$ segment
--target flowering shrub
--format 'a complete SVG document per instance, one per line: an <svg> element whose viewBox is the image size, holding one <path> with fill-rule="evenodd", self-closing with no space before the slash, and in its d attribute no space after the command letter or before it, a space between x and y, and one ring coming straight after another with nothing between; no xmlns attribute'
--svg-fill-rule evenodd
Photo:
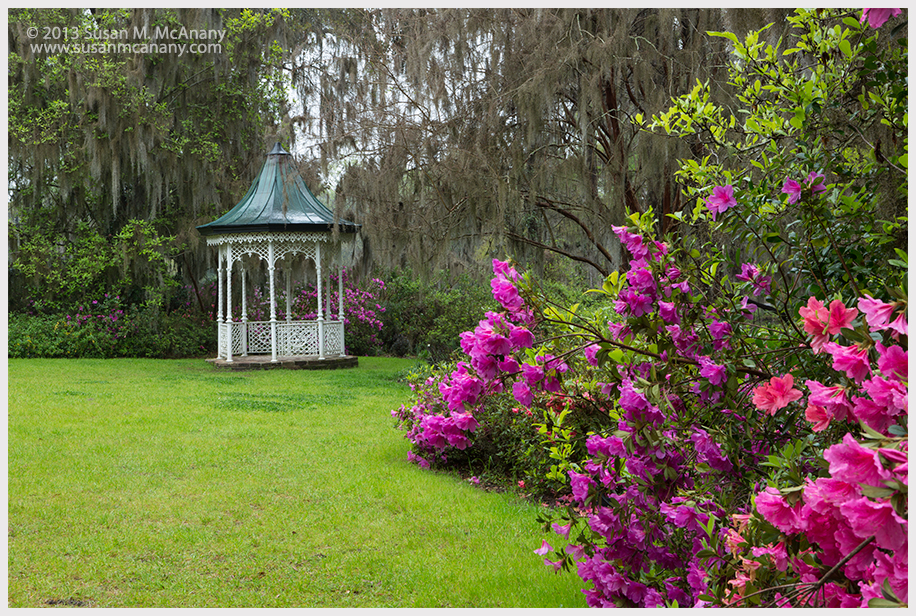
<svg viewBox="0 0 916 616"><path fill-rule="evenodd" d="M770 578L778 580L782 593L775 592L771 602L776 605L818 605L828 607L851 607L907 603L908 440L905 425L907 410L907 328L903 302L887 303L866 296L857 301L865 319L852 331L858 310L834 301L829 312L815 300L803 311L812 322L812 335L834 337L845 329L844 336L855 344L844 346L832 341L817 345L833 358L835 385L827 386L813 379L806 382L808 393L806 416L818 433L835 421L846 427L851 422L861 425L861 437L849 432L822 453L830 476L808 477L803 484L780 489L771 486L756 494L756 521L762 519L781 533L780 541L760 546L744 540L739 530L734 536L747 546L732 553L742 561L727 597L730 604L741 604L749 582ZM873 332L883 332L884 343L872 338ZM787 541L799 545L798 551L786 550ZM754 404L761 410L769 408L759 402L755 392ZM804 395L800 390L791 390L794 400ZM846 581L833 581L837 571ZM770 385L757 388L769 395Z"/></svg>
<svg viewBox="0 0 916 616"><path fill-rule="evenodd" d="M72 313L57 315L23 314L10 314L8 347L10 357L182 357L203 355L215 350L215 331L209 315L200 315L189 300L178 302L168 311L154 305L128 306L119 295L106 294L103 298L78 305Z"/></svg>
<svg viewBox="0 0 916 616"><path fill-rule="evenodd" d="M467 447L484 425L477 413L492 397L510 394L522 408L537 405L542 396L588 395L598 410L589 429L561 431L550 472L568 480L569 504L542 517L545 530L563 539L544 540L535 552L554 571L575 570L587 585L584 591L590 606L740 605L817 606L886 605L907 603L907 394L906 253L893 245L898 232L906 230L905 216L875 224L878 200L870 181L888 174L847 150L837 153L801 131L820 104L802 103L798 94L820 87L834 95L849 85L847 70L830 63L852 59L860 75L873 74L877 47L855 18L833 28L838 12L800 10L791 23L803 30L789 55L812 54L831 41L845 52L806 59L804 70L783 70L775 50L759 42L759 32L736 44L736 54L767 83L767 91L740 93L759 107L735 152L764 152L749 170L685 162L684 176L697 183L694 221L739 242L738 251L683 235L677 241L657 239L653 211L635 214L614 230L630 259L597 290L607 304L588 315L556 304L532 280L509 263L494 260L493 296L501 305L461 338L466 360L424 391L423 406L409 434L431 457L448 447ZM900 125L899 88L890 84L868 112L895 131ZM704 102L702 122L717 144L729 137L724 111ZM685 134L699 90L658 122ZM568 408L567 420L584 426L585 408ZM759 90L737 67L733 76L737 86ZM884 79L902 58L893 51L885 57ZM852 29L860 31L864 51L851 47ZM426 416L448 414L452 421L423 421ZM798 140L776 139L773 129ZM793 101L786 116L778 105Z"/></svg>
<svg viewBox="0 0 916 616"><path fill-rule="evenodd" d="M345 269L343 275L345 341L348 354L365 355L375 354L381 343L378 336L383 326L381 317L386 309L379 304L379 294L386 288L382 279L372 278L360 289L349 277ZM291 290L291 317L298 320L311 320L317 318L317 287L312 283L303 285L300 281ZM270 319L270 297L260 287L254 286L246 299L247 316L250 321L266 321ZM325 283L322 291L322 311L325 320L337 320L339 305L339 276L332 273L330 294ZM287 300L285 290L278 288L276 302L277 320L286 320ZM236 321L242 319L236 308L233 317ZM329 307L327 311L325 301Z"/></svg>

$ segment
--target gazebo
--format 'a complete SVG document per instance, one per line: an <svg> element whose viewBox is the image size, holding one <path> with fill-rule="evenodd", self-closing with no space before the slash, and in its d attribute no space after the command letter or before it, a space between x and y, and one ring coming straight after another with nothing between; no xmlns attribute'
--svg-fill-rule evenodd
<svg viewBox="0 0 916 616"><path fill-rule="evenodd" d="M196 228L218 251L218 306L217 311L218 357L210 361L219 367L273 367L283 365L297 368L354 366L358 360L345 354L343 287L343 267L346 256L351 253L360 225L334 218L334 214L316 198L302 180L289 153L278 142L269 153L261 171L243 199L222 217ZM316 317L312 320L292 320L292 286L295 266L311 275L309 260L313 264L317 294ZM246 304L248 271L260 269L262 262L266 262L269 285L270 321L249 321ZM278 269L286 286L285 319L277 319L277 285ZM337 315L332 315L330 301L333 264L338 272L338 290ZM240 311L235 313L233 307L233 278L237 269L240 281Z"/></svg>

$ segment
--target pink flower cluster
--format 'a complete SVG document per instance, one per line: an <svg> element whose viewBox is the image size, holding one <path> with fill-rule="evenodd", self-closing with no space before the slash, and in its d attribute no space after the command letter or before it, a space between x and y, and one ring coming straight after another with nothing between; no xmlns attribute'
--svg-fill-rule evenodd
<svg viewBox="0 0 916 616"><path fill-rule="evenodd" d="M470 434L479 426L473 415L476 406L484 396L503 391L503 378L523 375L525 380L515 383L513 392L517 400L525 406L531 406L534 390L559 391L559 376L568 369L565 363L550 356L537 356L535 364L519 363L514 354L534 346L534 335L526 325L533 322L533 314L526 307L515 285L522 277L508 263L493 259L494 278L491 283L494 297L504 309L503 313L488 312L474 330L461 333L460 345L470 362L461 361L449 376L429 381L419 393L419 399L413 407L403 407L392 413L408 431L406 436L422 451L442 453L447 448L463 449L470 445Z"/></svg>
<svg viewBox="0 0 916 616"><path fill-rule="evenodd" d="M819 178L824 178L823 174L819 174L812 171L802 183L787 177L782 188L782 192L788 195L788 204L795 204L802 197L803 191L808 191L812 196L827 190L826 186L822 183L816 183Z"/></svg>
<svg viewBox="0 0 916 616"><path fill-rule="evenodd" d="M897 8L863 8L860 22L868 21L870 27L874 29L880 28L882 26L893 16L895 17L901 14L901 9Z"/></svg>
<svg viewBox="0 0 916 616"><path fill-rule="evenodd" d="M801 498L786 496L771 486L756 496L756 512L785 535L804 535L812 548L789 559L774 560L774 566L785 572L790 564L801 583L819 583L822 572L802 558L808 553L829 568L841 564L844 577L857 583L858 593L831 581L825 584L820 605L827 607L866 607L870 599L882 598L882 587L887 585L901 602L907 603L907 535L908 439L895 437L889 430L901 416L907 416L907 352L898 345L843 346L828 339L851 326L859 311L835 299L829 310L813 298L800 311L806 330L817 340L811 346L832 356L834 369L845 377L845 383L828 386L814 380L805 381L809 391L806 414L815 431L823 431L833 421L857 421L887 436L885 440L858 441L850 432L824 452L831 476L807 480ZM889 329L896 341L907 334L903 311L894 319L899 304L890 304L868 297L858 300L871 332ZM753 401L759 410L772 413L804 395L794 388L791 373L755 389ZM732 586L740 589L740 575Z"/></svg>

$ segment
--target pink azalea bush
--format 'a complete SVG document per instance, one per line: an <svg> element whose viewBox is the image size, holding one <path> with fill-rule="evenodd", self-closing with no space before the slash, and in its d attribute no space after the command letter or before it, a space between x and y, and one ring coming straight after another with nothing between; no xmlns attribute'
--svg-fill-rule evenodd
<svg viewBox="0 0 916 616"><path fill-rule="evenodd" d="M582 579L587 603L594 607L727 606L829 607L907 604L907 298L897 264L889 260L891 236L867 235L875 202L861 186L842 183L835 166L814 173L806 164L819 157L787 151L761 181L733 181L739 174L717 168L698 175L696 216L715 229L747 239L736 258L733 250L692 241L688 232L674 240L658 238L652 211L630 215L624 224L612 228L628 258L597 290L605 304L593 312L560 309L530 278L509 262L495 261L492 288L500 307L462 337L463 360L428 384L415 406L399 415L414 444L413 461L467 451L488 425L483 413L492 399L507 398L528 411L542 412L544 399L563 400L559 414L545 415L540 444L551 456L550 476L564 481L565 506L546 509L540 519L551 539L532 542L532 550L550 571L573 571ZM423 424L429 414L478 420L464 450ZM877 239L862 248L877 265L869 272L844 251L866 237ZM822 19L815 12L803 12L798 21Z"/></svg>

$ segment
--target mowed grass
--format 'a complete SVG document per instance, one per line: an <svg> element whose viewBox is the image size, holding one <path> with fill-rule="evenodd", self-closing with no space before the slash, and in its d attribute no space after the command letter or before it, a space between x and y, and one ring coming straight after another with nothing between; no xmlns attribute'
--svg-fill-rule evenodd
<svg viewBox="0 0 916 616"><path fill-rule="evenodd" d="M586 607L576 574L555 575L533 552L543 538L535 519L538 507L509 494L486 493L455 477L422 470L406 461L408 443L394 427L390 410L409 400L409 389L394 377L411 361L363 357L357 370L220 373L201 360L9 360L9 459L8 601L11 608L62 605L117 607Z"/></svg>

